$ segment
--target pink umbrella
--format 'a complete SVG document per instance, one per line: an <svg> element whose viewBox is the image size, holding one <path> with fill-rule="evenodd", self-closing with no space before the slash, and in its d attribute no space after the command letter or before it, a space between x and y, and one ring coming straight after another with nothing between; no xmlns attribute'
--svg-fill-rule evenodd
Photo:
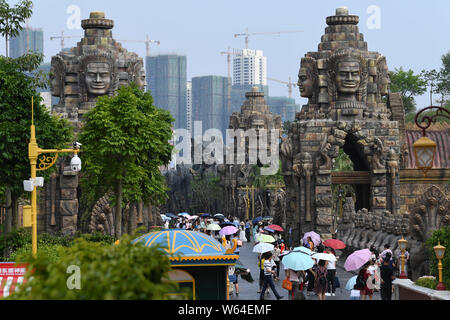
<svg viewBox="0 0 450 320"><path fill-rule="evenodd" d="M344 265L345 270L348 271L352 271L356 270L360 268L370 260L372 254L369 249L365 249L361 250L358 250L354 252L349 256L348 257Z"/></svg>
<svg viewBox="0 0 450 320"><path fill-rule="evenodd" d="M229 226L222 228L219 233L221 236L234 234L239 230L235 227L233 226Z"/></svg>
<svg viewBox="0 0 450 320"><path fill-rule="evenodd" d="M311 237L311 239L315 246L316 246L321 242L320 237L320 235L312 231L310 232L305 233L304 238L303 236L303 241L306 242L308 237Z"/></svg>

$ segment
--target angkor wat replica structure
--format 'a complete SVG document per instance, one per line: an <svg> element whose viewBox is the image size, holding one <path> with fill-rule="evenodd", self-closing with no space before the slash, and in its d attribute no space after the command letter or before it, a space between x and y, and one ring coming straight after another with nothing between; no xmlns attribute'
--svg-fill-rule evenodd
<svg viewBox="0 0 450 320"><path fill-rule="evenodd" d="M145 74L143 60L136 54L128 51L112 38L113 20L106 19L104 12L91 12L89 19L82 20L81 24L84 31L84 36L76 46L68 51L62 51L52 58L50 79L52 95L59 98L59 103L53 106L52 111L67 119L74 126L76 132L81 127L83 116L90 110L95 107L97 98L106 95L113 96L120 86L135 82L140 88L145 88ZM71 170L68 161L63 159L58 164L58 173L53 175L50 182L46 186L44 194L45 201L41 201L40 230L51 232L60 231L64 234L74 234L77 229L79 209L78 192L78 175ZM92 227L96 229L110 230L106 227L108 219L94 218L103 221L105 226ZM96 213L99 207L106 208L105 204L98 204ZM104 214L108 217L108 212Z"/></svg>
<svg viewBox="0 0 450 320"><path fill-rule="evenodd" d="M448 176L448 169L436 169L432 177L425 179L410 167L411 146L405 130L404 111L400 94L389 92L389 74L385 56L370 50L357 26L359 17L348 14L347 8L337 8L335 16L326 17L327 26L317 52L308 52L301 60L298 85L302 97L308 98L308 102L296 116L296 121L290 126L288 136L284 138L280 150L283 172L287 190L287 224L292 227L294 240L299 241L305 232L316 230L325 239L335 236L347 244L347 252L374 246L379 250L388 242L394 252L397 247L397 242L402 236L408 239L411 256L412 277L423 274L427 266L427 250L422 246L431 231L450 225L450 203L447 198L449 190L441 177ZM332 184L355 184L356 199L347 198L344 207L344 214L339 222L336 235L332 227ZM333 172L333 163L342 148L353 163L354 172ZM422 190L422 196L418 199L416 188ZM443 188L428 184L439 183Z"/></svg>
<svg viewBox="0 0 450 320"><path fill-rule="evenodd" d="M252 182L249 176L252 170L257 166L262 167L263 165L258 160L251 164L250 157L251 153L256 149L261 142L263 131L260 130L265 130L267 145L267 154L269 155L271 151L271 140L270 138L271 130L278 130L278 134L276 137L277 143L281 137L282 125L281 116L271 113L267 104L264 98L264 92L259 92L257 86L250 92L246 93L246 99L243 104L240 112L235 112L230 116L229 129L233 130L236 135L233 154L234 155L233 164L226 161L222 164L217 166L217 171L220 177L224 200L223 213L227 215L235 216L241 219L249 219L248 215L250 203L250 197L244 188L249 186ZM256 209L255 216L263 214L265 205L261 200L261 196L257 194L253 194ZM245 137L251 130L255 130L257 143L253 144ZM239 147L244 151L241 155L244 161L239 161Z"/></svg>

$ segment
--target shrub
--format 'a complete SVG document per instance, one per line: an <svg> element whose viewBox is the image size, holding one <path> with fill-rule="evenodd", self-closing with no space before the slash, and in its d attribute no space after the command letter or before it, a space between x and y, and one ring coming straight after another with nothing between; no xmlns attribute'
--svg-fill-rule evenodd
<svg viewBox="0 0 450 320"><path fill-rule="evenodd" d="M89 242L84 238L76 239L72 247L66 248L61 246L56 249L58 257L55 262L45 250L38 251L36 259L27 254L17 257L17 263L29 263L28 272L33 269L32 278L19 291L11 295L8 299L33 300L143 300L151 299L156 300L166 299L166 294L179 291L178 284L170 281L161 281L171 269L168 257L164 251L158 247L148 248L139 243L131 244L132 237L126 235L121 240L119 245L106 245L99 242ZM78 266L80 271L80 289L69 289L67 284L71 283L71 275L68 271L69 266ZM30 277L32 273L27 273L26 278Z"/></svg>
<svg viewBox="0 0 450 320"><path fill-rule="evenodd" d="M439 244L439 241L442 246L446 247L446 251L444 257L442 261L443 267L443 281L447 289L450 290L450 227L445 227L440 229L433 232L431 236L426 242L426 246L429 250L430 262L430 271L431 275L435 276L437 280L439 280L438 265L438 261L435 254L433 247Z"/></svg>
<svg viewBox="0 0 450 320"><path fill-rule="evenodd" d="M415 281L415 283L416 285L432 289L434 290L436 287L438 283L438 282L435 277L425 276L423 276Z"/></svg>

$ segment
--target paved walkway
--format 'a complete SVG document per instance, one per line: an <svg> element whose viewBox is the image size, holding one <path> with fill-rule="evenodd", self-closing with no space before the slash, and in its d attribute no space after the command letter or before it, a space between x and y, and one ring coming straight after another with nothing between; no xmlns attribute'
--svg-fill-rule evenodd
<svg viewBox="0 0 450 320"><path fill-rule="evenodd" d="M244 243L243 247L240 248L240 260L245 266L251 270L251 274L255 281L250 283L240 277L239 278L239 296L234 295L230 295L230 300L259 300L259 295L257 292L259 289L259 272L257 264L257 254L252 252L254 243ZM336 296L327 296L326 300L349 300L350 292L344 289L348 280L356 274L354 273L345 271L339 264L344 262L338 260L337 267L337 276L339 277L341 288L336 290ZM280 281L274 281L276 289L280 295L284 296L283 300L288 300L288 291L282 288L282 281L284 278L284 268L282 264L280 264L281 269L280 272ZM265 300L277 300L271 289L269 294L265 296ZM381 300L380 293L375 292L372 300ZM317 295L306 296L307 300L318 300ZM306 294L306 288L303 292Z"/></svg>

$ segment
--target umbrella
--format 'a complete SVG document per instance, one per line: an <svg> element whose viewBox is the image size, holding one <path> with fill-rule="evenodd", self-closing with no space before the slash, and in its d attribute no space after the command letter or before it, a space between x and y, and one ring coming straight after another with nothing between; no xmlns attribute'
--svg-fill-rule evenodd
<svg viewBox="0 0 450 320"><path fill-rule="evenodd" d="M275 240L272 236L268 235L260 235L257 239L257 241L261 242L270 243L276 242L275 241Z"/></svg>
<svg viewBox="0 0 450 320"><path fill-rule="evenodd" d="M312 258L319 260L332 261L336 261L336 257L332 254L322 253L317 253L312 255Z"/></svg>
<svg viewBox="0 0 450 320"><path fill-rule="evenodd" d="M272 217L268 216L264 217L263 216L262 220L268 221L272 219Z"/></svg>
<svg viewBox="0 0 450 320"><path fill-rule="evenodd" d="M218 214L214 215L214 218L221 220L224 220L225 218L225 216L221 214Z"/></svg>
<svg viewBox="0 0 450 320"><path fill-rule="evenodd" d="M348 257L345 262L344 267L346 271L353 271L358 269L368 262L370 259L372 254L369 249L365 249L361 250L358 250L354 252L349 256Z"/></svg>
<svg viewBox="0 0 450 320"><path fill-rule="evenodd" d="M178 216L190 216L189 213L183 212L184 213L179 213Z"/></svg>
<svg viewBox="0 0 450 320"><path fill-rule="evenodd" d="M258 253L262 254L263 253L272 251L274 249L274 245L270 244L271 243L260 242L260 243L254 246L253 251L254 253Z"/></svg>
<svg viewBox="0 0 450 320"><path fill-rule="evenodd" d="M320 239L320 235L312 231L310 232L305 233L304 238L303 236L303 241L306 242L308 237L312 237L311 238L315 246L317 246L321 241Z"/></svg>
<svg viewBox="0 0 450 320"><path fill-rule="evenodd" d="M175 219L179 217L178 216L172 213L166 213L165 215L168 217L175 218Z"/></svg>
<svg viewBox="0 0 450 320"><path fill-rule="evenodd" d="M302 252L292 252L287 255L283 257L282 262L285 267L292 270L297 271L305 270L309 269L313 267L315 263L311 256Z"/></svg>
<svg viewBox="0 0 450 320"><path fill-rule="evenodd" d="M165 216L167 215L161 214L161 217L163 221L168 221L172 220L172 218Z"/></svg>
<svg viewBox="0 0 450 320"><path fill-rule="evenodd" d="M267 227L275 231L283 232L284 230L281 226L274 224L272 224Z"/></svg>
<svg viewBox="0 0 450 320"><path fill-rule="evenodd" d="M205 217L208 218L212 216L208 213L204 213L200 215L200 217L205 218Z"/></svg>
<svg viewBox="0 0 450 320"><path fill-rule="evenodd" d="M225 235L230 235L234 234L239 230L236 227L232 226L227 226L220 230L219 234L222 236Z"/></svg>
<svg viewBox="0 0 450 320"><path fill-rule="evenodd" d="M342 249L346 248L346 247L345 243L339 240L335 239L328 239L323 242L323 244L327 247L335 249Z"/></svg>
<svg viewBox="0 0 450 320"><path fill-rule="evenodd" d="M220 227L223 228L228 226L232 226L235 227L235 225L233 223L229 222L222 222L221 224L220 222Z"/></svg>
<svg viewBox="0 0 450 320"><path fill-rule="evenodd" d="M297 247L293 249L294 252L299 251L297 252L302 252L310 255L314 254L314 252L307 248L303 246L299 246L301 247Z"/></svg>
<svg viewBox="0 0 450 320"><path fill-rule="evenodd" d="M191 218L187 218L190 220L199 218L199 216L195 215L191 216L189 217Z"/></svg>
<svg viewBox="0 0 450 320"><path fill-rule="evenodd" d="M262 221L262 217L258 216L260 217L256 217L256 218L252 220L252 222L254 225L261 221Z"/></svg>
<svg viewBox="0 0 450 320"><path fill-rule="evenodd" d="M209 224L206 229L210 231L217 231L221 230L221 228L218 224L212 223L214 224Z"/></svg>
<svg viewBox="0 0 450 320"><path fill-rule="evenodd" d="M274 230L268 227L265 227L263 230L273 233L276 232Z"/></svg>
<svg viewBox="0 0 450 320"><path fill-rule="evenodd" d="M251 270L244 265L243 264L240 260L237 260L236 263L235 267L239 272L240 277L250 283L253 283L254 281L254 280L251 274Z"/></svg>
<svg viewBox="0 0 450 320"><path fill-rule="evenodd" d="M346 285L345 288L345 289L350 291L353 290L354 290L354 286L356 283L357 275L353 277L348 280Z"/></svg>

